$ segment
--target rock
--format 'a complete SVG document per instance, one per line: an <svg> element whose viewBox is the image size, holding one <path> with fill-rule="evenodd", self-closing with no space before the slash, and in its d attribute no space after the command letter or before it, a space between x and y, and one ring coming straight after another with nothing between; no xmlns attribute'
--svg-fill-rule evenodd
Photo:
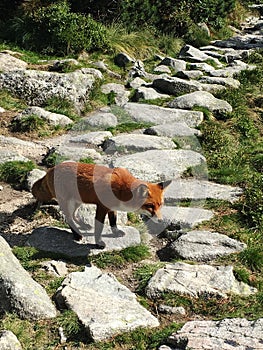
<svg viewBox="0 0 263 350"><path fill-rule="evenodd" d="M82 111L88 98L90 92L93 88L96 79L93 74L85 74L80 70L68 73L61 73L32 70L21 70L17 71L5 72L0 74L0 89L4 89L10 92L19 98L23 99L30 105L37 106L41 106L47 102L51 98L55 97L70 100L77 112Z"/></svg>
<svg viewBox="0 0 263 350"><path fill-rule="evenodd" d="M216 69L212 66L207 63L203 62L199 63L190 63L189 65L189 69L193 70L197 70L204 71L206 73L210 73L211 71L215 71Z"/></svg>
<svg viewBox="0 0 263 350"><path fill-rule="evenodd" d="M186 70L186 62L183 60L175 59L170 57L166 57L160 62L160 66L162 65L166 66L171 67L176 71L179 71Z"/></svg>
<svg viewBox="0 0 263 350"><path fill-rule="evenodd" d="M237 80L230 77L211 77L207 76L200 79L199 78L199 82L207 84L216 84L225 86L229 88L236 88L236 89L240 87L240 82Z"/></svg>
<svg viewBox="0 0 263 350"><path fill-rule="evenodd" d="M65 69L70 68L68 67L74 68L78 66L79 64L79 63L76 59L72 59L68 58L69 59L54 60L52 63L52 65L51 70L54 71L61 72Z"/></svg>
<svg viewBox="0 0 263 350"><path fill-rule="evenodd" d="M165 201L168 203L172 203L177 202L181 200L194 200L215 199L224 200L233 203L239 199L243 191L240 187L236 187L227 185L219 184L209 181L205 180L191 179L177 179L171 183L165 192ZM201 177L207 177L207 174L203 173Z"/></svg>
<svg viewBox="0 0 263 350"><path fill-rule="evenodd" d="M153 126L149 128L145 129L144 134L168 137L172 138L178 136L190 136L199 135L201 134L199 130L190 127L185 123L169 123L171 124L166 124Z"/></svg>
<svg viewBox="0 0 263 350"><path fill-rule="evenodd" d="M135 78L128 83L128 86L134 89L136 89L141 86L145 85L146 83L142 78L138 77Z"/></svg>
<svg viewBox="0 0 263 350"><path fill-rule="evenodd" d="M129 98L130 92L125 89L124 85L120 84L113 83L109 83L101 86L101 91L105 94L110 94L111 92L115 94L114 100L117 105L121 106L128 102Z"/></svg>
<svg viewBox="0 0 263 350"><path fill-rule="evenodd" d="M105 139L112 137L112 133L109 131L93 131L95 132L90 132L85 134L81 134L76 136L72 136L69 138L69 142L72 143L88 145L93 145L98 146L102 144Z"/></svg>
<svg viewBox="0 0 263 350"><path fill-rule="evenodd" d="M246 248L246 244L239 242L236 240L232 239L225 235L215 232L195 230L196 231L190 231L180 236L179 238L169 245L169 250L171 257L176 257L176 258L202 262L206 262L217 258L226 255L239 252Z"/></svg>
<svg viewBox="0 0 263 350"><path fill-rule="evenodd" d="M210 56L206 54L200 50L190 45L185 45L181 50L179 54L179 58L181 58L191 60L197 62L203 62L208 60L212 60L218 67L222 67L222 65L218 59Z"/></svg>
<svg viewBox="0 0 263 350"><path fill-rule="evenodd" d="M45 261L42 263L41 264L43 268L51 274L57 277L64 277L68 275L68 270L65 262L61 261L51 260L53 261Z"/></svg>
<svg viewBox="0 0 263 350"><path fill-rule="evenodd" d="M119 53L114 59L114 63L120 67L125 68L126 68L127 64L134 63L135 61L135 59L130 57L128 54L124 53Z"/></svg>
<svg viewBox="0 0 263 350"><path fill-rule="evenodd" d="M262 349L263 342L262 338L263 320L262 318L252 321L242 318L231 318L218 321L207 320L209 321L190 321L185 324L180 331L178 331L168 338L168 342L171 346L175 346L177 350L183 350L187 348L179 345L185 342L188 349L197 350L207 349L220 350L231 350L238 349L242 350L249 349Z"/></svg>
<svg viewBox="0 0 263 350"><path fill-rule="evenodd" d="M81 159L87 158L91 159L96 162L96 161L100 161L102 158L101 154L94 149L92 148L86 148L85 145L78 147L70 145L66 145L62 144L61 145L54 147L49 151L48 152L44 158L44 164L48 158L49 157L54 155L55 159L56 159L56 163L60 163L63 160L81 161L79 160Z"/></svg>
<svg viewBox="0 0 263 350"><path fill-rule="evenodd" d="M0 349L3 350L22 350L22 347L16 336L10 331L6 330L2 330L1 332L0 330Z"/></svg>
<svg viewBox="0 0 263 350"><path fill-rule="evenodd" d="M185 170L191 166L199 165L205 163L205 158L200 154L196 152L188 150L151 150L147 151L119 157L113 161L113 167L125 167L136 177L146 181L155 182L163 181L165 179L169 179L178 178Z"/></svg>
<svg viewBox="0 0 263 350"><path fill-rule="evenodd" d="M154 89L149 87L141 86L136 89L135 93L132 98L133 102L137 102L141 100L150 100L166 98L166 99L170 97L169 95L159 93Z"/></svg>
<svg viewBox="0 0 263 350"><path fill-rule="evenodd" d="M234 276L232 266L221 266L199 265L192 265L181 262L179 262L172 264L168 264L164 267L158 270L150 280L148 285L146 288L146 293L149 298L154 299L158 298L164 293L173 293L183 295L187 295L196 298L200 296L226 298L231 293L246 296L257 293L256 289L242 282L237 281Z"/></svg>
<svg viewBox="0 0 263 350"><path fill-rule="evenodd" d="M15 151L11 151L7 149L4 147L0 147L0 164L2 164L11 161L21 161L25 162L29 161L29 159L21 155L17 152Z"/></svg>
<svg viewBox="0 0 263 350"><path fill-rule="evenodd" d="M94 232L87 230L84 232L80 230L84 237L81 241L74 241L70 229L62 229L54 227L41 227L36 229L35 229L29 237L26 244L46 252L51 252L71 257L77 257L91 255L100 254L102 251L96 248L95 243ZM140 233L134 228L130 226L123 226L119 228L126 234L122 237L117 237L112 234L110 227L105 226L102 236L102 238L106 245L103 252L108 251L117 251L132 246L138 245L141 243L140 238Z"/></svg>
<svg viewBox="0 0 263 350"><path fill-rule="evenodd" d="M219 99L215 98L211 93L204 91L197 91L192 93L177 97L172 101L168 103L168 107L175 108L190 109L197 106L206 108L212 112L215 113L228 113L232 112L232 106L226 101Z"/></svg>
<svg viewBox="0 0 263 350"><path fill-rule="evenodd" d="M0 113L4 113L5 111L5 109L1 107L0 108Z"/></svg>
<svg viewBox="0 0 263 350"><path fill-rule="evenodd" d="M162 304L158 306L158 308L159 312L167 314L174 314L179 316L185 316L186 314L186 310L182 307L173 307L166 305Z"/></svg>
<svg viewBox="0 0 263 350"><path fill-rule="evenodd" d="M171 95L175 95L175 96L200 90L202 90L201 84L195 81L189 81L182 79L174 77L166 77L164 78L158 78L153 81L153 87L159 91L163 93Z"/></svg>
<svg viewBox="0 0 263 350"><path fill-rule="evenodd" d="M121 153L138 152L143 152L149 150L153 150L172 149L177 148L175 144L170 138L137 134L123 134L110 138L114 142L115 150ZM107 149L105 151L107 154Z"/></svg>
<svg viewBox="0 0 263 350"><path fill-rule="evenodd" d="M157 327L159 324L158 320L147 310L137 302L136 297L130 290L119 282L112 273L104 273L96 267L86 267L84 272L73 272L63 282L62 287L58 290L56 298L61 307L66 307L74 311L77 315L80 321L86 329L89 336L95 341L100 341L108 339L123 332L131 331L139 327Z"/></svg>
<svg viewBox="0 0 263 350"><path fill-rule="evenodd" d="M17 259L13 254L9 246L4 239L5 238L0 237L0 274L1 278L0 299L0 310L8 312L16 312L18 316L24 319L29 319L33 320L53 318L56 317L56 310L45 290L36 282L32 279L28 272L24 270Z"/></svg>
<svg viewBox="0 0 263 350"><path fill-rule="evenodd" d="M129 113L130 117L136 122L150 123L158 125L161 124L169 124L175 122L186 123L190 127L195 127L201 124L203 120L203 113L198 111L191 111L169 108L160 107L155 105L144 104L140 103L127 103L124 107L125 111Z"/></svg>
<svg viewBox="0 0 263 350"><path fill-rule="evenodd" d="M32 188L34 183L38 180L42 178L46 175L46 171L39 169L32 169L34 170L30 171L27 177L27 188L30 192Z"/></svg>
<svg viewBox="0 0 263 350"><path fill-rule="evenodd" d="M176 73L176 77L183 79L191 80L192 79L198 79L203 76L203 72L200 70L181 70L183 71L179 71Z"/></svg>
<svg viewBox="0 0 263 350"><path fill-rule="evenodd" d="M7 53L1 52L0 53L0 71L3 72L7 72L19 70L24 70L27 68L28 64L24 61L13 56Z"/></svg>
<svg viewBox="0 0 263 350"><path fill-rule="evenodd" d="M158 66L154 68L154 72L159 73L157 72L171 74L171 69L166 65L161 64L159 65Z"/></svg>
<svg viewBox="0 0 263 350"><path fill-rule="evenodd" d="M161 210L162 216L162 222L155 222L154 219L149 219L147 222L147 226L150 233L154 235L158 235L166 230L170 231L186 229L192 228L196 226L204 221L210 220L215 214L210 210L200 208L190 207L183 207L163 206Z"/></svg>
<svg viewBox="0 0 263 350"><path fill-rule="evenodd" d="M92 113L87 117L82 119L81 124L82 122L82 124L86 130L90 128L90 130L95 129L104 129L110 127L115 127L118 123L117 117L113 114L107 111L101 110L100 111L96 111Z"/></svg>
<svg viewBox="0 0 263 350"><path fill-rule="evenodd" d="M73 122L70 118L64 115L51 112L47 111L41 107L33 106L24 110L15 117L14 120L20 120L23 118L35 115L49 123L50 125L57 126L66 126L72 124Z"/></svg>

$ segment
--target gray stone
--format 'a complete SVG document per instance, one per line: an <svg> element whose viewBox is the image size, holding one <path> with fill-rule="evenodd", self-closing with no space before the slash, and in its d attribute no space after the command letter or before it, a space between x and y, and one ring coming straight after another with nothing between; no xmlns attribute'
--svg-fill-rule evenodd
<svg viewBox="0 0 263 350"><path fill-rule="evenodd" d="M192 70L200 70L205 72L206 73L210 73L211 71L215 71L216 69L212 66L204 62L200 62L202 63L193 63L189 64L189 68Z"/></svg>
<svg viewBox="0 0 263 350"><path fill-rule="evenodd" d="M230 77L224 78L226 77L211 77L207 76L200 79L199 82L207 84L216 84L225 86L229 88L239 88L240 86L240 82L237 80Z"/></svg>
<svg viewBox="0 0 263 350"><path fill-rule="evenodd" d="M115 127L118 123L117 117L113 114L109 112L102 110L94 112L87 117L82 119L82 124L84 122L86 130L89 126L91 130L94 129L113 127Z"/></svg>
<svg viewBox="0 0 263 350"><path fill-rule="evenodd" d="M86 267L84 272L72 272L64 281L61 288L57 291L56 299L61 307L66 307L74 311L77 315L80 321L86 329L89 336L95 341L100 341L108 339L115 335L125 332L131 331L139 327L157 327L159 324L158 320L147 310L137 302L136 295L118 281L112 273L104 273L96 267Z"/></svg>
<svg viewBox="0 0 263 350"><path fill-rule="evenodd" d="M0 71L3 72L8 72L12 71L19 70L19 69L24 70L27 68L28 64L24 61L13 56L7 53L1 52L0 53Z"/></svg>
<svg viewBox="0 0 263 350"><path fill-rule="evenodd" d="M178 331L168 338L168 342L171 346L175 346L177 350L183 350L186 348L179 345L187 342L187 348L194 350L212 349L215 350L244 350L255 349L259 350L263 348L263 340L262 336L263 326L263 317L252 321L242 318L230 318L218 321L207 320L209 321L190 321L185 324L180 331Z"/></svg>
<svg viewBox="0 0 263 350"><path fill-rule="evenodd" d="M172 149L177 148L175 144L170 138L164 137L153 136L140 134L123 134L111 138L115 144L116 150L123 153L134 152L143 152L149 150L153 150Z"/></svg>
<svg viewBox="0 0 263 350"><path fill-rule="evenodd" d="M168 264L164 267L158 270L150 280L148 285L146 288L146 293L149 298L154 299L158 298L164 293L174 293L182 295L188 295L197 299L200 296L206 296L226 298L231 293L244 296L248 296L257 292L257 289L235 279L232 266L221 266L199 265L193 265L180 262L172 264Z"/></svg>
<svg viewBox="0 0 263 350"><path fill-rule="evenodd" d="M92 75L97 79L102 80L103 78L103 74L98 69L92 68L81 68L80 71L84 74Z"/></svg>
<svg viewBox="0 0 263 350"><path fill-rule="evenodd" d="M112 137L112 133L109 131L95 131L93 132L86 133L84 134L80 134L76 136L72 136L69 138L69 142L72 143L80 144L93 145L98 146L102 144L105 139Z"/></svg>
<svg viewBox="0 0 263 350"><path fill-rule="evenodd" d="M168 124L158 125L147 128L144 132L144 134L162 136L168 137L172 138L178 136L192 136L199 135L201 134L199 130L190 127L185 123L170 123Z"/></svg>
<svg viewBox="0 0 263 350"><path fill-rule="evenodd" d="M171 183L165 192L165 200L167 203L171 203L182 200L194 200L215 199L224 200L233 203L239 199L243 192L242 188L227 185L219 184L209 181L205 180L191 179L177 179ZM208 177L208 173L204 173L201 177Z"/></svg>
<svg viewBox="0 0 263 350"><path fill-rule="evenodd" d="M196 106L202 107L206 108L212 112L221 113L227 113L232 112L232 106L226 101L219 99L215 98L211 93L204 91L197 91L192 93L183 95L176 98L168 104L169 106L170 107L175 108L190 109Z"/></svg>
<svg viewBox="0 0 263 350"><path fill-rule="evenodd" d="M76 68L79 64L79 63L76 59L66 58L68 59L55 60L51 62L50 60L49 63L53 63L52 64L51 68L53 72L54 71L60 72L70 67L72 68Z"/></svg>
<svg viewBox="0 0 263 350"><path fill-rule="evenodd" d="M30 115L35 115L49 123L51 125L56 126L61 125L59 126L64 126L72 124L73 122L70 118L64 115L51 112L47 111L41 107L33 106L24 110L15 117L14 120L18 120L18 121L25 117L32 116Z"/></svg>
<svg viewBox="0 0 263 350"><path fill-rule="evenodd" d="M154 72L155 72L159 73L157 72L171 74L171 69L166 65L161 64L159 65L158 66L154 68Z"/></svg>
<svg viewBox="0 0 263 350"><path fill-rule="evenodd" d="M162 304L158 306L158 308L159 312L169 314L173 314L183 316L187 315L186 314L186 310L182 307L173 307L166 305Z"/></svg>
<svg viewBox="0 0 263 350"><path fill-rule="evenodd" d="M84 143L82 147L77 147L70 145L65 145L61 144L61 145L54 147L52 153L55 153L58 157L58 161L61 162L61 158L67 160L79 161L81 159L86 158L90 158L95 161L100 161L102 158L101 154L99 153L94 149L90 148L90 149L85 147Z"/></svg>
<svg viewBox="0 0 263 350"><path fill-rule="evenodd" d="M146 82L142 79L143 78L137 77L135 78L128 83L129 87L134 88L132 89L137 89L137 88L146 84Z"/></svg>
<svg viewBox="0 0 263 350"><path fill-rule="evenodd" d="M2 330L1 332L0 330L0 349L3 350L22 350L22 347L16 336L10 331L6 330Z"/></svg>
<svg viewBox="0 0 263 350"><path fill-rule="evenodd" d="M3 311L12 312L16 312L21 318L34 320L52 318L56 316L56 310L45 290L36 282L32 279L28 272L24 270L17 259L13 254L9 246L4 238L0 237L0 274L1 278L0 297L0 309Z"/></svg>
<svg viewBox="0 0 263 350"><path fill-rule="evenodd" d="M0 108L0 113L4 113L5 111L5 109L1 107Z"/></svg>
<svg viewBox="0 0 263 350"><path fill-rule="evenodd" d="M208 60L212 60L218 67L222 67L222 65L218 59L210 56L206 54L202 51L190 45L185 45L181 50L179 54L179 58L181 58L191 60L197 62L203 62Z"/></svg>
<svg viewBox="0 0 263 350"><path fill-rule="evenodd" d="M168 77L164 78L158 78L153 81L153 87L157 89L159 91L166 94L173 95L179 95L196 91L202 90L201 84L196 81L189 81L182 79L174 77Z"/></svg>
<svg viewBox="0 0 263 350"><path fill-rule="evenodd" d="M124 85L120 84L113 83L109 83L101 86L101 90L104 94L108 94L112 92L116 95L114 98L115 102L117 105L121 106L128 102L129 98L130 92L126 90Z"/></svg>
<svg viewBox="0 0 263 350"><path fill-rule="evenodd" d="M140 100L150 100L166 98L166 99L170 97L169 95L165 94L158 93L156 90L150 87L149 87L142 86L137 88L134 95L132 100L137 102Z"/></svg>
<svg viewBox="0 0 263 350"><path fill-rule="evenodd" d="M51 260L53 261L45 261L41 263L42 267L48 272L53 275L57 277L64 277L68 275L68 269L65 262L61 261Z"/></svg>
<svg viewBox="0 0 263 350"><path fill-rule="evenodd" d="M134 121L139 122L152 123L157 125L162 124L169 124L175 122L186 123L190 127L195 127L201 124L203 120L203 113L198 111L190 111L178 109L159 107L160 106L138 103L127 103L124 107L125 111L128 112L131 117Z"/></svg>
<svg viewBox="0 0 263 350"><path fill-rule="evenodd" d="M203 76L203 72L200 70L182 70L177 72L176 77L183 79L189 79L187 80L194 79L198 79Z"/></svg>
<svg viewBox="0 0 263 350"><path fill-rule="evenodd" d="M21 161L25 162L29 161L29 159L21 155L17 152L15 151L11 151L7 149L4 147L0 147L0 164L2 164L6 162L13 161Z"/></svg>
<svg viewBox="0 0 263 350"><path fill-rule="evenodd" d="M80 230L84 237L81 241L74 241L70 229L62 229L54 227L41 227L34 230L27 240L27 245L31 246L43 251L57 253L72 257L76 257L100 254L102 251L96 248L95 243L94 232L86 230L85 232ZM112 234L110 227L105 225L102 235L102 238L106 245L103 251L116 251L132 246L138 245L141 243L139 231L130 226L123 226L119 228L126 234L121 237L117 237Z"/></svg>
<svg viewBox="0 0 263 350"><path fill-rule="evenodd" d="M162 222L157 222L153 219L148 220L147 223L148 229L151 234L156 235L161 233L166 230L171 231L192 228L203 222L211 219L215 214L210 210L200 208L190 207L183 207L163 206L161 210L162 216Z"/></svg>
<svg viewBox="0 0 263 350"><path fill-rule="evenodd" d="M80 70L68 73L60 73L43 71L29 70L21 70L17 71L5 72L0 74L0 89L4 89L10 92L16 96L25 100L29 105L40 106L46 103L49 99L54 97L66 99L72 102L77 112L83 111L90 92L93 88L95 82L95 78L93 74L85 74Z"/></svg>
<svg viewBox="0 0 263 350"><path fill-rule="evenodd" d="M165 179L169 179L178 178L187 168L205 163L205 158L199 153L189 150L151 150L147 151L119 157L113 161L113 167L126 167L134 176L146 181L157 182L162 181Z"/></svg>
<svg viewBox="0 0 263 350"><path fill-rule="evenodd" d="M177 71L181 71L186 69L186 62L183 60L176 59L171 57L165 57L160 63L160 65L164 65L172 68Z"/></svg>
<svg viewBox="0 0 263 350"><path fill-rule="evenodd" d="M27 177L27 188L30 192L31 191L33 184L38 180L42 178L46 175L46 171L39 169L32 169L34 170L30 171Z"/></svg>
<svg viewBox="0 0 263 350"><path fill-rule="evenodd" d="M226 255L239 252L246 248L246 244L239 242L236 240L232 239L225 235L215 232L195 230L196 231L190 231L180 236L179 238L169 245L169 250L172 257L180 258L193 261L206 262L217 258Z"/></svg>

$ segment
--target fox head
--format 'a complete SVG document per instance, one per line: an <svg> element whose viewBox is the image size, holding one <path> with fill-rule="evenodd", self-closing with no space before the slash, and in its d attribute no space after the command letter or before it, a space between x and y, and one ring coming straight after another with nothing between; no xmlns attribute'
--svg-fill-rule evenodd
<svg viewBox="0 0 263 350"><path fill-rule="evenodd" d="M164 201L164 193L165 189L169 186L172 181L168 180L169 181L161 182L156 184L150 183L144 183L139 185L136 189L137 194L136 195L141 199L143 203L139 211L151 217L155 217L159 220L163 219L162 218L161 211L161 206L163 205Z"/></svg>

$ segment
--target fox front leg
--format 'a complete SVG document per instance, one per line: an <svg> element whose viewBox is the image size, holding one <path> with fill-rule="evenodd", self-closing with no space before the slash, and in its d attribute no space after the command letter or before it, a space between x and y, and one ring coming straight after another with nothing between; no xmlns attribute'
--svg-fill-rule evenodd
<svg viewBox="0 0 263 350"><path fill-rule="evenodd" d="M112 232L115 237L123 237L125 234L122 230L118 229L117 224L117 212L115 211L109 211L108 214L108 216Z"/></svg>
<svg viewBox="0 0 263 350"><path fill-rule="evenodd" d="M95 238L96 248L99 249L104 249L106 245L105 246L105 242L101 239L101 235L104 227L104 223L107 212L107 210L102 207L98 205L96 210L95 223Z"/></svg>

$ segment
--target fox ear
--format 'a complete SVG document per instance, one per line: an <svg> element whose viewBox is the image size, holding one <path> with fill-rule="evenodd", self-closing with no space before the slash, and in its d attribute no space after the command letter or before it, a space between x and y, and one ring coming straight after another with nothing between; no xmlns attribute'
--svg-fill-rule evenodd
<svg viewBox="0 0 263 350"><path fill-rule="evenodd" d="M172 180L166 180L168 181L161 182L157 184L163 191L165 189L171 184Z"/></svg>
<svg viewBox="0 0 263 350"><path fill-rule="evenodd" d="M135 193L138 197L138 198L142 199L146 199L147 198L149 194L149 190L147 185L145 184L141 184L135 189Z"/></svg>

